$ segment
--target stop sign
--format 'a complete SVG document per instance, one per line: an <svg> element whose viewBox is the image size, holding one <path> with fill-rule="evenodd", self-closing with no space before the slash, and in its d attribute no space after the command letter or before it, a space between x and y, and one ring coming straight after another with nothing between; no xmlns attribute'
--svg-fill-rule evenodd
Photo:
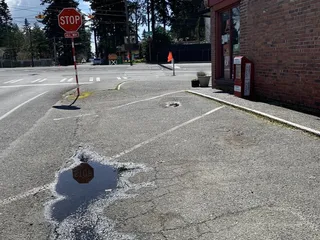
<svg viewBox="0 0 320 240"><path fill-rule="evenodd" d="M89 183L94 177L94 169L87 163L82 163L76 167L73 170L72 168L73 177L77 182L82 184L85 183Z"/></svg>
<svg viewBox="0 0 320 240"><path fill-rule="evenodd" d="M58 18L58 23L61 28L65 31L68 32L75 32L81 27L82 23L82 18L81 13L80 13L74 8L65 8L59 13Z"/></svg>

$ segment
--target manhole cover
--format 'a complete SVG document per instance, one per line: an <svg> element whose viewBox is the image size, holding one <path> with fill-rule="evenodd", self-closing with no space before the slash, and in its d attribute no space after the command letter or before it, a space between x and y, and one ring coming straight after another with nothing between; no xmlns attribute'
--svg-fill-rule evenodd
<svg viewBox="0 0 320 240"><path fill-rule="evenodd" d="M179 102L168 102L167 104L166 102L166 107L175 107L173 108L181 106L181 103Z"/></svg>

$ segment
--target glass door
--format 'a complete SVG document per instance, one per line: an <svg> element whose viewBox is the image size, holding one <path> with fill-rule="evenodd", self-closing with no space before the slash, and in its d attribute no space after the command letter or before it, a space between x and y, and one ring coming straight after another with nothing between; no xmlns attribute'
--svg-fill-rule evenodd
<svg viewBox="0 0 320 240"><path fill-rule="evenodd" d="M233 79L233 61L234 57L239 55L240 51L240 43L239 39L240 35L240 10L239 5L226 11L220 14L221 18L221 60L220 58L221 64L221 72L222 78L228 80Z"/></svg>

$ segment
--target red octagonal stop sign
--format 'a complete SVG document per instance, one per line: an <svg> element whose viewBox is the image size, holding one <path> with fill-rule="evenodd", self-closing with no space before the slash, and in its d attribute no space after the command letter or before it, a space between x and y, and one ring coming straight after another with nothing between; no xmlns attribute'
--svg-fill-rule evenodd
<svg viewBox="0 0 320 240"><path fill-rule="evenodd" d="M59 13L58 18L58 23L61 28L65 31L68 32L75 32L81 27L82 23L82 18L81 13L80 13L74 8L65 8Z"/></svg>

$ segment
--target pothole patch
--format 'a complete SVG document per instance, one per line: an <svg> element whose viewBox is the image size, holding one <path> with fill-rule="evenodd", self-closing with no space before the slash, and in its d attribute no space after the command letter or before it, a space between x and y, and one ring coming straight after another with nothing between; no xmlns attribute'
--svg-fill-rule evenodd
<svg viewBox="0 0 320 240"><path fill-rule="evenodd" d="M167 108L171 107L175 108L181 106L181 103L179 102L167 102L165 106Z"/></svg>
<svg viewBox="0 0 320 240"><path fill-rule="evenodd" d="M54 198L45 205L45 217L52 225L53 229L50 238L53 239L66 239L70 240L77 239L117 239L121 240L134 239L133 235L119 233L114 229L115 223L104 215L104 209L113 202L122 199L131 198L136 196L136 194L127 194L127 190L137 190L144 187L149 187L155 185L151 182L136 184L130 183L129 178L138 173L149 171L144 165L131 163L120 163L111 159L107 159L90 150L80 148L70 160L66 167L56 173L56 179L51 190Z"/></svg>

